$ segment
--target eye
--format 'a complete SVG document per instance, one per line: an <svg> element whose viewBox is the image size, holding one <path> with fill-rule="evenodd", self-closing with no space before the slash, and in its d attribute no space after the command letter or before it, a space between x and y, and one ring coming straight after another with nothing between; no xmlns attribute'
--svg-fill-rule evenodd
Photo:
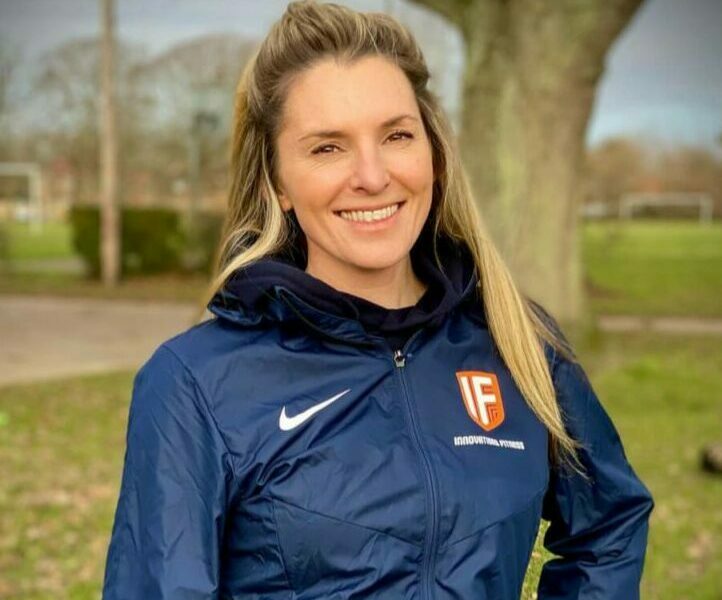
<svg viewBox="0 0 722 600"><path fill-rule="evenodd" d="M390 134L388 139L391 141L395 141L403 139L413 139L414 135L410 132L403 130L397 130Z"/></svg>
<svg viewBox="0 0 722 600"><path fill-rule="evenodd" d="M325 144L320 146L319 146L312 150L312 154L328 154L333 153L333 149L338 147L333 144Z"/></svg>

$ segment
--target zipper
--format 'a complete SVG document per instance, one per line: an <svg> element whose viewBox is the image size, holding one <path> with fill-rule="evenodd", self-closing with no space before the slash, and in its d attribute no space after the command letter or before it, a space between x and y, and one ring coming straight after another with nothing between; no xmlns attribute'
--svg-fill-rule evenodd
<svg viewBox="0 0 722 600"><path fill-rule="evenodd" d="M430 518L430 524L426 536L426 550L422 567L422 598L433 599L433 583L434 561L436 556L437 518L437 492L430 461L421 443L420 434L414 407L411 401L404 375L407 355L405 351L420 330L408 340L403 349L398 349L393 352L393 359L411 420L413 438L423 462L427 496L430 504L429 514Z"/></svg>

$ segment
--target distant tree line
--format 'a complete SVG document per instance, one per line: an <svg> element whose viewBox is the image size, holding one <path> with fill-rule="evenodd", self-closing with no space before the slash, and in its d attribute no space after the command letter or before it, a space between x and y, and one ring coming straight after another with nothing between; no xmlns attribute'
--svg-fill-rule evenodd
<svg viewBox="0 0 722 600"><path fill-rule="evenodd" d="M142 186L144 194L162 201L188 186L190 147L195 143L200 163L197 169L201 189L208 191L224 189L227 174L228 122L230 117L234 90L241 70L253 52L255 42L234 35L214 34L189 40L151 58L141 46L119 41L117 82L120 160L121 202L132 201L132 195ZM0 107L6 106L0 149L0 161L33 161L48 166L59 160L74 175L73 199L80 203L94 203L98 193L98 116L100 47L98 38L84 38L64 43L42 57L27 96L37 114L32 126L21 131L8 122L13 107L7 105L5 92ZM198 131L196 115L210 112L218 118L218 126ZM222 102L210 107L203 104L208 97L221 98ZM0 74L5 63L0 52ZM0 185L18 185L11 179Z"/></svg>
<svg viewBox="0 0 722 600"><path fill-rule="evenodd" d="M616 137L605 140L588 151L585 170L583 194L585 202L598 202L608 205L611 212L616 213L620 200L625 194L639 192L687 192L707 194L713 201L715 217L722 218L722 155L707 148L681 145L660 148L651 140Z"/></svg>

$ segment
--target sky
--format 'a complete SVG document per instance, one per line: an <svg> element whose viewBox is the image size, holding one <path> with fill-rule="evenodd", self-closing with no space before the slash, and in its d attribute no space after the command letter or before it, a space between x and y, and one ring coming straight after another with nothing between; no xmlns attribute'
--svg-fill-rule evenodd
<svg viewBox="0 0 722 600"><path fill-rule="evenodd" d="M608 54L605 73L597 91L597 97L587 133L587 144L592 145L618 134L645 138L663 145L689 144L721 149L718 138L722 130L722 0L646 0ZM233 32L260 39L282 12L288 2L281 0L117 0L117 24L120 38L145 45L151 53L160 52L181 41L212 32ZM11 44L20 50L28 65L40 54L71 38L96 35L99 27L98 0L0 0L0 41ZM339 0L359 10L386 10L399 17L422 38L435 39L433 51L426 52L434 78L440 79L444 103L452 114L457 106L462 63L460 37L439 18L402 0Z"/></svg>

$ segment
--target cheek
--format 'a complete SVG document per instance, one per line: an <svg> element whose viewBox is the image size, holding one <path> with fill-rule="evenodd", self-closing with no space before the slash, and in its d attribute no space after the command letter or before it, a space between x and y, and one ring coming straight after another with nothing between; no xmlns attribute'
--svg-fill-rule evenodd
<svg viewBox="0 0 722 600"><path fill-rule="evenodd" d="M416 193L422 193L431 189L434 177L431 155L424 152L420 152L406 157L402 164L399 164L399 170L400 176L405 183L406 187Z"/></svg>
<svg viewBox="0 0 722 600"><path fill-rule="evenodd" d="M344 177L340 170L325 165L322 169L315 165L299 165L298 168L291 168L287 170L286 184L285 188L287 195L297 211L320 210L332 200L343 185Z"/></svg>

